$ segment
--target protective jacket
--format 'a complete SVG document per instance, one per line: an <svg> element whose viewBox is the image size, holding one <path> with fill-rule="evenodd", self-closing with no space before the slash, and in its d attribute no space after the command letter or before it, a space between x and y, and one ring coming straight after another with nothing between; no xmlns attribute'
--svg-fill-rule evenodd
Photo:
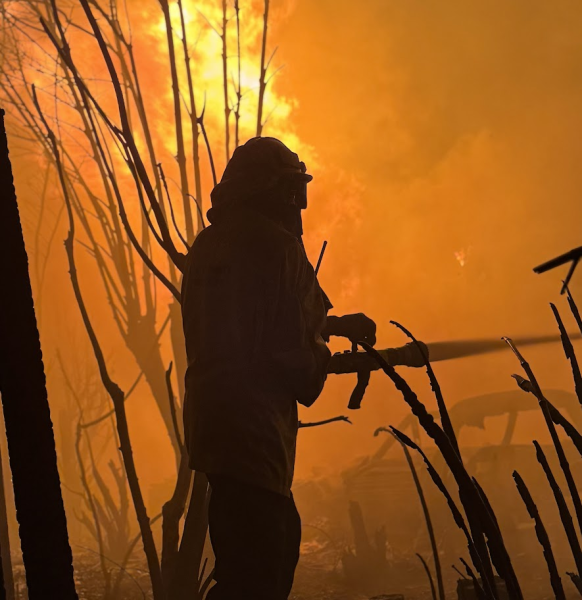
<svg viewBox="0 0 582 600"><path fill-rule="evenodd" d="M182 310L188 362L184 411L185 440L192 469L208 473L225 475L289 496L293 476L298 422L297 401L308 406L316 400L324 385L329 352L321 336L329 303L321 289L301 243L276 222L252 209L242 206L226 211L198 236L188 254L182 290Z"/></svg>

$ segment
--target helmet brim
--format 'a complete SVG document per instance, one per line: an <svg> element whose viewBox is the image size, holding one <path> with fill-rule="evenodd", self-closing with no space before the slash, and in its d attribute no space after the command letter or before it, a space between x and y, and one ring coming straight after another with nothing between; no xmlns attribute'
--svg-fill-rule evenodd
<svg viewBox="0 0 582 600"><path fill-rule="evenodd" d="M306 183L310 182L314 179L312 175L304 172L293 169L282 169L278 172L283 176L290 176Z"/></svg>

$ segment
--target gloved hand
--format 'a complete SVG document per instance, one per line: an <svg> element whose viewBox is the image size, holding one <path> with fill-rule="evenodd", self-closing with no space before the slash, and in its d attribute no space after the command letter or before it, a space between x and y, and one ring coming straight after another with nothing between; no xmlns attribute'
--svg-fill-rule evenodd
<svg viewBox="0 0 582 600"><path fill-rule="evenodd" d="M362 313L358 313L341 316L328 316L326 326L322 335L327 341L331 335L348 338L354 344L359 341L363 341L373 346L376 342L376 325L374 321Z"/></svg>

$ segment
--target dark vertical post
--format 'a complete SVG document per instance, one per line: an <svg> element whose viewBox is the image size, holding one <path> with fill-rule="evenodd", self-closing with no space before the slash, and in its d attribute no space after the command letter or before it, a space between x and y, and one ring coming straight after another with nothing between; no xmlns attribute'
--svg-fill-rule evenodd
<svg viewBox="0 0 582 600"><path fill-rule="evenodd" d="M8 600L7 598L5 582L4 573L4 566L2 565L0 569L0 600ZM0 562L4 557L5 551L0 545Z"/></svg>
<svg viewBox="0 0 582 600"><path fill-rule="evenodd" d="M15 600L15 595L14 584L12 567L7 504L6 500L5 485L5 480L2 461L3 457L0 450L0 551L1 555L0 557L2 580L3 585L0 591L0 600Z"/></svg>
<svg viewBox="0 0 582 600"><path fill-rule="evenodd" d="M73 576L72 555L69 543L57 464L53 427L50 416L43 362L28 270L28 265L9 157L4 121L4 111L0 110L0 386L22 551L30 600L77 600Z"/></svg>

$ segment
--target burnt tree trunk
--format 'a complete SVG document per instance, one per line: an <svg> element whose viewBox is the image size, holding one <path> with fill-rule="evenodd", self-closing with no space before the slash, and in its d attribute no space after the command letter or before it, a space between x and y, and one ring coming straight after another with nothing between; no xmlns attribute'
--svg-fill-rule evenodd
<svg viewBox="0 0 582 600"><path fill-rule="evenodd" d="M71 552L58 472L53 428L50 416L43 362L28 270L28 263L15 193L4 125L4 112L0 110L0 278L0 385L23 557L30 600L76 600Z"/></svg>

